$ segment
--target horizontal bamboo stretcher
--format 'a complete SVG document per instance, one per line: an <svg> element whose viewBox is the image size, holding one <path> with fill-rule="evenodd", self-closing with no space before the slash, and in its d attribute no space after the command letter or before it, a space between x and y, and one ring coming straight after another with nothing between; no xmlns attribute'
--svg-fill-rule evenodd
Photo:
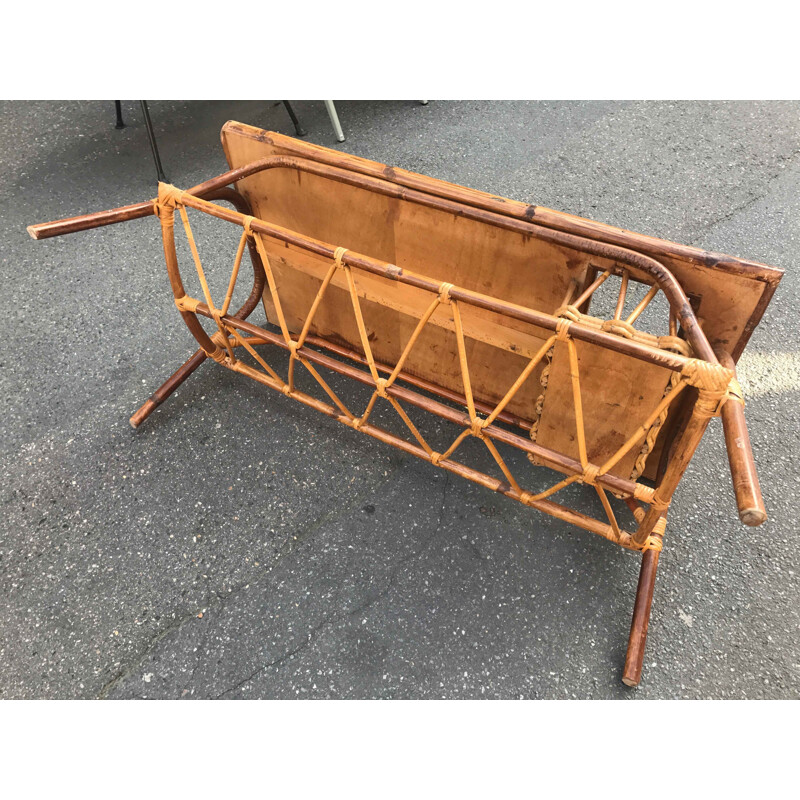
<svg viewBox="0 0 800 800"><path fill-rule="evenodd" d="M779 270L656 240L414 175L235 123L223 127L223 141L232 171L186 191L162 183L154 201L28 228L37 239L152 215L159 219L175 305L201 348L131 417L136 428L207 358L319 411L352 429L644 555L623 679L634 686L640 678L657 564L672 496L712 416L722 415L740 518L748 525L760 525L766 517L751 451L734 364L781 277ZM215 218L242 230L222 302L214 300L188 211L200 219ZM407 412L411 408L430 413L461 429L437 451ZM592 486L604 515L599 519L551 499L575 483ZM516 449L534 465L554 469L561 477L546 488L532 488L508 457ZM371 390L362 408L355 408L331 387L330 372L347 377ZM176 246L176 218L190 252L200 293L186 294ZM483 444L498 472L491 474L457 458L470 436ZM230 312L245 249L253 265L254 285L242 308ZM403 422L405 437L374 423L376 404L387 403ZM590 315L589 304L610 289L613 311ZM298 365L311 376L319 397L298 387ZM262 301L268 324L259 327L247 319ZM629 530L613 508L621 498L634 526ZM269 352L288 352L288 367L281 374ZM646 316L663 319L660 333L639 325Z"/></svg>

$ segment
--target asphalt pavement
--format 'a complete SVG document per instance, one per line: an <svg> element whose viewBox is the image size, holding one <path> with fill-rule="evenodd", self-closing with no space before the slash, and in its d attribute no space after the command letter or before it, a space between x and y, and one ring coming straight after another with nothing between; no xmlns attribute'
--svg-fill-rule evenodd
<svg viewBox="0 0 800 800"><path fill-rule="evenodd" d="M673 503L657 581L642 685L631 690L620 683L639 565L638 556L377 443L242 377L206 364L137 431L128 426L129 416L196 347L171 301L157 224L151 218L37 243L28 237L25 225L148 199L155 194L155 174L137 101L123 101L127 127L116 131L111 102L7 102L0 104L0 205L2 209L0 395L0 698L796 698L800 692L800 592L798 588L800 320L800 103L556 102L338 102L347 141L337 145L321 101L294 104L310 141L475 188L786 269L786 275L739 365L749 427L770 520L755 530L738 523L719 419L713 421ZM275 102L158 102L150 104L167 176L183 188L226 170L218 132L229 118L292 135L290 118ZM204 257L229 265L233 253L227 236L208 235Z"/></svg>

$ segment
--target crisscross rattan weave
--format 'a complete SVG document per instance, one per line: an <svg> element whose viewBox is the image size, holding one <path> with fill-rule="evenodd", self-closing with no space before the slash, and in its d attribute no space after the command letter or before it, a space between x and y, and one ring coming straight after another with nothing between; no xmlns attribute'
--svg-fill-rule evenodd
<svg viewBox="0 0 800 800"><path fill-rule="evenodd" d="M669 387L658 404L617 451L600 465L588 461L579 362L571 326L580 324L687 356L691 350L683 339L678 338L674 315L670 315L670 334L661 338L636 330L632 325L659 290L654 285L626 319L621 318L629 277L624 271L614 319L604 321L581 313L577 308L612 274L605 270L575 301L558 309L555 334L548 337L495 407L484 417L478 415L472 391L460 302L451 296L453 284L441 282L392 368L376 363L366 328L355 273L357 269L345 260L347 249L338 246L297 338L293 338L286 321L276 278L260 232L252 229L253 217L241 216L242 231L224 301L219 307L213 301L186 210L187 194L163 184L157 205L163 224L175 208L180 214L206 304L205 312L219 328L212 341L225 349L207 354L226 367L252 376L295 399L309 399L295 387L295 364L300 361L340 412L340 420L356 430L371 432L368 422L378 398L386 399L403 421L431 465L447 468L460 464L452 458L465 439L472 435L484 444L508 483L505 493L524 504L550 512L566 509L546 500L576 481L592 486L599 497L608 521L587 525L588 518L579 514L577 523L624 547L636 550L661 549L665 520L662 515L644 536L623 531L610 504L606 489L598 482L634 447L644 441L633 475L638 474L660 423L677 397L689 384L700 388L710 409L719 405L731 379L729 370L697 359L687 359L682 372L673 371ZM543 359L551 360L557 341L567 346L580 469L537 494L523 489L493 441L493 424ZM391 391L422 331L440 308L449 309L456 339L467 418L463 429L444 452L435 451L416 427L395 395ZM337 271L344 274L363 353L374 389L362 414L354 414L312 364L306 342L315 316ZM227 316L247 239L252 237L262 262L283 345L289 352L288 374L285 381L253 347L268 340L248 339L240 333L241 322ZM636 482L627 499L637 521L644 520L644 511L635 501L642 501L661 512L668 506L651 488ZM200 301L185 295L175 300L179 310L203 314ZM257 375L234 354L237 347L244 348L263 371ZM205 212L211 204L191 198L192 206Z"/></svg>

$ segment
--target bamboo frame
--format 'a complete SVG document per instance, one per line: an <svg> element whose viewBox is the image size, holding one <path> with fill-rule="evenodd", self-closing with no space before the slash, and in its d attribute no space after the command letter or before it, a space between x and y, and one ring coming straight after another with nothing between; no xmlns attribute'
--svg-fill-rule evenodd
<svg viewBox="0 0 800 800"><path fill-rule="evenodd" d="M741 519L747 524L760 524L766 518L746 429L731 354L712 350L679 283L664 265L640 252L500 213L492 203L469 205L451 192L431 193L321 161L287 156L272 156L233 170L184 192L162 183L155 201L28 228L33 238L44 238L156 214L160 221L167 269L177 309L200 347L130 419L135 428L209 357L223 366L270 387L365 434L532 507L644 554L623 678L628 686L639 683L655 576L670 501L711 417L722 412ZM556 314L548 314L445 283L254 218L244 197L226 186L267 169L292 169L474 219L498 228L523 233L614 262L602 272L589 270L584 283ZM672 371L674 378L663 399L615 454L600 465L587 458L580 373L575 342L584 342ZM492 406L473 397L460 306L479 308L536 326L550 334L500 402ZM531 430L531 423L505 410L515 393L559 341L568 351L579 458L543 446L513 429ZM431 301L395 365L383 364L373 357L360 306L358 276L369 273L429 293ZM264 245L265 238L332 261L299 335L294 339L283 316L279 292ZM404 371L406 357L435 312L444 307L449 311L457 345L463 386L463 395ZM225 300L218 307L212 299L185 210L189 208L243 228ZM363 353L311 334L312 320L335 274L344 274ZM678 398L682 409L663 454L656 488L609 472L624 454L646 439ZM534 494L522 487L497 448L496 442L519 449L566 476L547 490ZM461 426L461 432L443 453L434 451L407 415L402 402ZM607 519L599 520L548 499L574 482L590 484L597 492ZM316 368L323 367L374 389L366 408L358 416L345 405ZM182 281L175 243L175 213L184 225L204 298L187 297ZM668 337L642 335L632 325L660 290L669 302ZM482 441L504 476L502 480L455 460L457 449L469 435ZM587 315L592 294L613 273L622 279L613 319L606 322ZM243 307L234 314L227 313L246 244L254 269L253 289ZM379 398L391 404L412 436L410 442L368 421ZM278 318L279 333L246 321L267 287ZM284 381L255 348L264 345L289 351L289 372ZM295 371L298 362L311 374L331 402L322 401L296 388ZM626 501L637 524L631 532L620 526L606 492L610 492ZM627 317L622 317L630 279L651 284L650 290ZM199 318L211 319L218 331L210 337ZM259 367L253 367L237 356L245 350ZM225 209L210 200L231 201L236 210ZM465 413L429 395L461 405Z"/></svg>

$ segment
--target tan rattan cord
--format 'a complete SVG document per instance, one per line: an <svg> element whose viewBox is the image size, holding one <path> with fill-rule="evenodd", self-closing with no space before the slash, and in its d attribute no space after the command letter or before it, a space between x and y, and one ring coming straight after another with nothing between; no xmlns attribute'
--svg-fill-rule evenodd
<svg viewBox="0 0 800 800"><path fill-rule="evenodd" d="M294 366L299 360L342 414L341 420L357 430L365 427L379 397L389 402L433 465L444 468L465 438L471 435L484 443L502 473L511 494L527 505L540 503L570 484L580 482L595 487L609 523L596 532L625 547L637 550L660 549L668 503L660 498L657 491L636 482L633 498L663 513L642 546L620 527L600 479L642 440L646 441L638 456L636 471L651 450L653 431L659 429L672 403L688 384L702 390L700 402L710 415L726 397L741 399L741 391L728 369L697 359L689 360L681 373L675 373L660 403L627 441L601 465L591 463L588 457L577 347L569 331L573 323L587 324L619 336L690 357L688 345L677 336L672 314L668 336L657 337L637 331L632 324L656 294L655 286L624 321L622 313L629 276L625 272L613 320L600 320L581 313L578 308L612 273L605 271L572 303L566 301L559 309L555 333L546 339L490 413L484 417L477 415L473 394L460 304L452 296L453 284L443 281L419 320L388 377L380 376L363 315L355 269L345 261L346 248L337 247L296 340L292 337L281 302L279 288L261 235L252 229L253 217L242 217L243 228L223 304L214 304L180 191L168 186L155 206L159 215L162 208L176 208L181 217L208 311L218 330L211 341L224 347L210 354L216 361L240 370L233 348L243 347L261 368L269 384L290 397L294 394ZM487 430L496 421L539 365L545 362L538 380L543 390L538 399L530 438L535 439L537 423L542 411L554 349L558 342L565 346L568 359L577 442L581 472L566 477L535 495L522 488ZM442 454L432 449L391 390L421 334L440 305L449 308L455 335L468 423ZM303 353L316 314L337 269L343 271L361 345L374 389L362 414L356 417L345 405ZM253 240L261 260L279 329L289 353L288 377L285 382L242 335L226 319L248 238ZM201 301L184 295L175 302L183 313L196 313ZM639 508L635 518L640 522L645 513Z"/></svg>

